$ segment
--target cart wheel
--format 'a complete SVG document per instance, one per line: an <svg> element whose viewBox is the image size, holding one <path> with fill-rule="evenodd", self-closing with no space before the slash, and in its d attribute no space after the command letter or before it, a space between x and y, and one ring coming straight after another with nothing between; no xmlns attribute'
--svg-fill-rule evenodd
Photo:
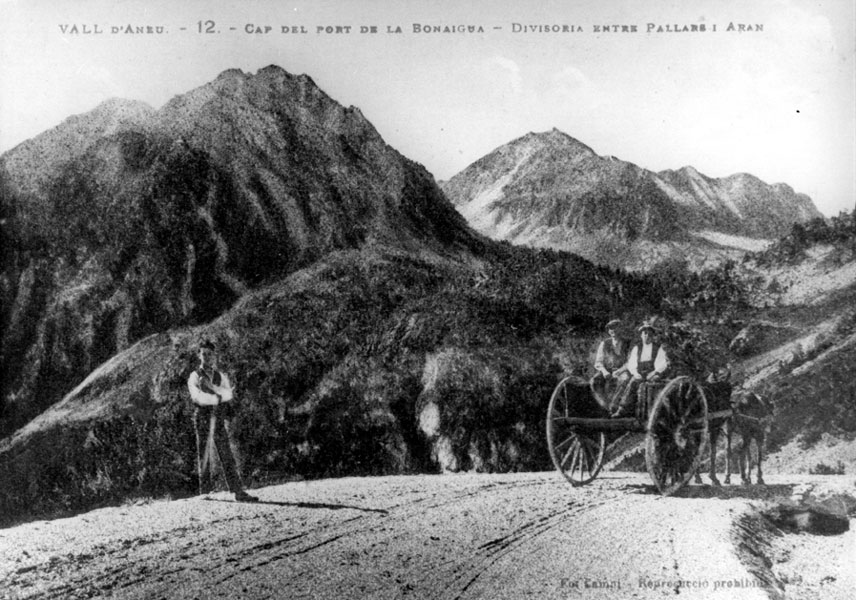
<svg viewBox="0 0 856 600"><path fill-rule="evenodd" d="M648 421L646 439L646 465L652 480L663 495L671 495L684 486L697 470L708 441L708 406L702 387L689 377L683 376L671 380L657 397Z"/></svg>
<svg viewBox="0 0 856 600"><path fill-rule="evenodd" d="M574 385L574 378L566 378L558 384L553 393L549 405L546 429L549 451L552 461L561 474L574 486L584 485L595 479L603 464L606 441L604 433L569 425L565 419L569 417L584 416L579 414L580 399L579 394L591 394L587 386Z"/></svg>

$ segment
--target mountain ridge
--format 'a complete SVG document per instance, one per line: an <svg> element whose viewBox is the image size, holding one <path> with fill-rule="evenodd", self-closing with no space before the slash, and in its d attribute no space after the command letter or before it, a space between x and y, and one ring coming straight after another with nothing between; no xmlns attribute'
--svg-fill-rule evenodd
<svg viewBox="0 0 856 600"><path fill-rule="evenodd" d="M782 183L767 184L749 173L736 173L723 178L712 178L687 165L679 169L654 172L611 156L599 156L588 146L556 128L542 133L529 132L492 151L440 185L452 202L475 229L493 238L531 245L576 251L595 261L602 244L587 248L578 242L587 236L613 237L622 242L687 242L693 240L693 232L710 230L724 234L768 239L784 235L795 220L800 222L821 216L809 197Z"/></svg>

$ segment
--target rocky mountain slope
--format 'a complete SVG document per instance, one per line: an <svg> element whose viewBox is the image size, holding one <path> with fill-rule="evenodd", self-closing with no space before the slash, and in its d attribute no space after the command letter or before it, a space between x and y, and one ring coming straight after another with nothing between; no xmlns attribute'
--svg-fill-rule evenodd
<svg viewBox="0 0 856 600"><path fill-rule="evenodd" d="M4 237L0 316L2 323L0 433L8 433L54 402L100 363L142 337L175 326L206 322L226 309L249 289L305 266L330 251L377 244L451 256L480 247L481 243L445 200L427 171L387 146L357 109L340 107L306 76L293 76L275 66L252 75L229 70L210 83L176 98L157 111L135 102L112 100L83 115L79 115L0 156L0 187Z"/></svg>
<svg viewBox="0 0 856 600"><path fill-rule="evenodd" d="M758 238L775 238L785 234L793 222L803 222L820 215L809 198L784 184L769 185L746 173L719 179L708 178L691 167L655 173L616 158L598 156L590 147L555 129L544 133L531 133L498 148L442 184L443 189L473 227L491 237L527 245L571 250L594 260L610 260L614 266L638 266L655 262L666 256L689 253L702 262L706 253L722 254L730 249L758 249Z"/></svg>

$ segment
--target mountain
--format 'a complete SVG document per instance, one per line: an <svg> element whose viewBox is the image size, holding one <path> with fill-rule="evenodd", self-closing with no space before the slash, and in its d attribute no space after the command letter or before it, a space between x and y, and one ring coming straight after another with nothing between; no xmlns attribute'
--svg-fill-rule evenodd
<svg viewBox="0 0 856 600"><path fill-rule="evenodd" d="M32 139L23 142L2 156L2 167L5 183L13 188L16 194L29 197L32 203L47 196L50 176L63 166L77 159L87 151L96 140L130 129L144 128L156 111L143 102L114 98L104 102L90 112L68 118L63 124Z"/></svg>
<svg viewBox="0 0 856 600"><path fill-rule="evenodd" d="M6 152L0 159L0 203L3 219L2 324L0 433L9 433L58 399L97 365L147 335L175 326L206 322L228 308L249 289L303 267L330 251L378 244L451 256L483 244L445 199L427 171L389 147L357 109L341 107L305 76L294 76L275 66L252 75L232 70L154 110L138 102L112 100Z"/></svg>
<svg viewBox="0 0 856 600"><path fill-rule="evenodd" d="M783 236L793 223L821 216L809 198L782 184L769 185L748 174L740 174L721 179L708 178L691 167L655 173L609 156L598 156L590 147L555 129L542 133L530 133L491 152L440 186L475 229L493 238L521 244L572 250L592 260L611 260L617 266L649 264L671 253L704 255L722 246L758 250L758 240Z"/></svg>
<svg viewBox="0 0 856 600"><path fill-rule="evenodd" d="M660 296L647 282L602 268L574 255L496 243L472 231L424 168L391 149L356 108L343 108L307 78L270 66L252 75L233 70L153 111L137 103L114 101L70 120L0 156L3 267L0 276L2 399L0 418L0 521L117 501L135 496L195 493L195 467L186 380L196 363L195 350L202 337L216 341L237 388L241 409L235 423L248 483L279 481L295 477L437 471L441 468L544 469L543 405L561 374L589 361L589 349L610 314L657 310ZM418 430L418 415L429 404L443 413L436 438L428 439Z"/></svg>
<svg viewBox="0 0 856 600"><path fill-rule="evenodd" d="M822 216L807 195L795 193L791 187L782 183L770 185L749 174L741 173L718 179L707 177L692 167L684 167L676 171L667 170L654 175L664 184L657 184L677 203L688 208L693 212L687 225L695 229L710 228L726 233L766 239L778 238L787 234L793 223L802 223Z"/></svg>

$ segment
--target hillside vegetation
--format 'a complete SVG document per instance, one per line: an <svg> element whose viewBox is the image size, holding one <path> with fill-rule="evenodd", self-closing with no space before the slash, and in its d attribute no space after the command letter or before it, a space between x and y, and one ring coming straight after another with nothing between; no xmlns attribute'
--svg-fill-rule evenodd
<svg viewBox="0 0 856 600"><path fill-rule="evenodd" d="M250 485L301 477L429 472L444 468L498 471L547 468L549 460L543 442L543 415L552 389L563 374L590 362L590 352L603 322L615 311L632 310L614 294L616 276L570 255L497 246L480 272L456 263L419 259L406 252L373 249L334 253L276 283L246 294L227 312L207 325L149 336L102 365L64 399L0 444L0 474L8 484L0 493L4 516L79 508L132 496L194 493L196 488L194 451L186 380L195 363L195 349L200 338L213 339L223 350L223 360L236 382L241 409L235 425ZM430 401L440 407L439 424L433 439L418 428L419 412ZM655 290L636 282L633 306L654 305Z"/></svg>
<svg viewBox="0 0 856 600"><path fill-rule="evenodd" d="M543 420L550 393L560 378L570 373L590 374L593 349L606 319L621 314L630 325L657 312L676 361L701 378L711 370L731 363L737 380L770 398L776 419L767 450L774 452L794 442L809 450L832 434L845 441L856 434L847 369L852 354L856 317L841 298L824 305L823 315L838 315L835 327L796 358L789 352L801 333L825 326L820 314L793 307L760 309L749 304L735 264L700 274L677 269L636 277L596 267L572 255L497 244L481 256L480 266L377 247L333 253L285 278L245 294L233 307L207 325L177 329L147 337L101 366L63 400L0 445L0 472L10 484L1 497L7 515L47 514L140 496L185 495L196 492L195 461L186 379L196 362L195 347L200 338L215 340L238 388L241 407L236 425L248 485L254 486L296 478L464 470L488 472L551 469L543 437ZM750 323L784 320L796 325L761 344L736 352L729 342Z"/></svg>

